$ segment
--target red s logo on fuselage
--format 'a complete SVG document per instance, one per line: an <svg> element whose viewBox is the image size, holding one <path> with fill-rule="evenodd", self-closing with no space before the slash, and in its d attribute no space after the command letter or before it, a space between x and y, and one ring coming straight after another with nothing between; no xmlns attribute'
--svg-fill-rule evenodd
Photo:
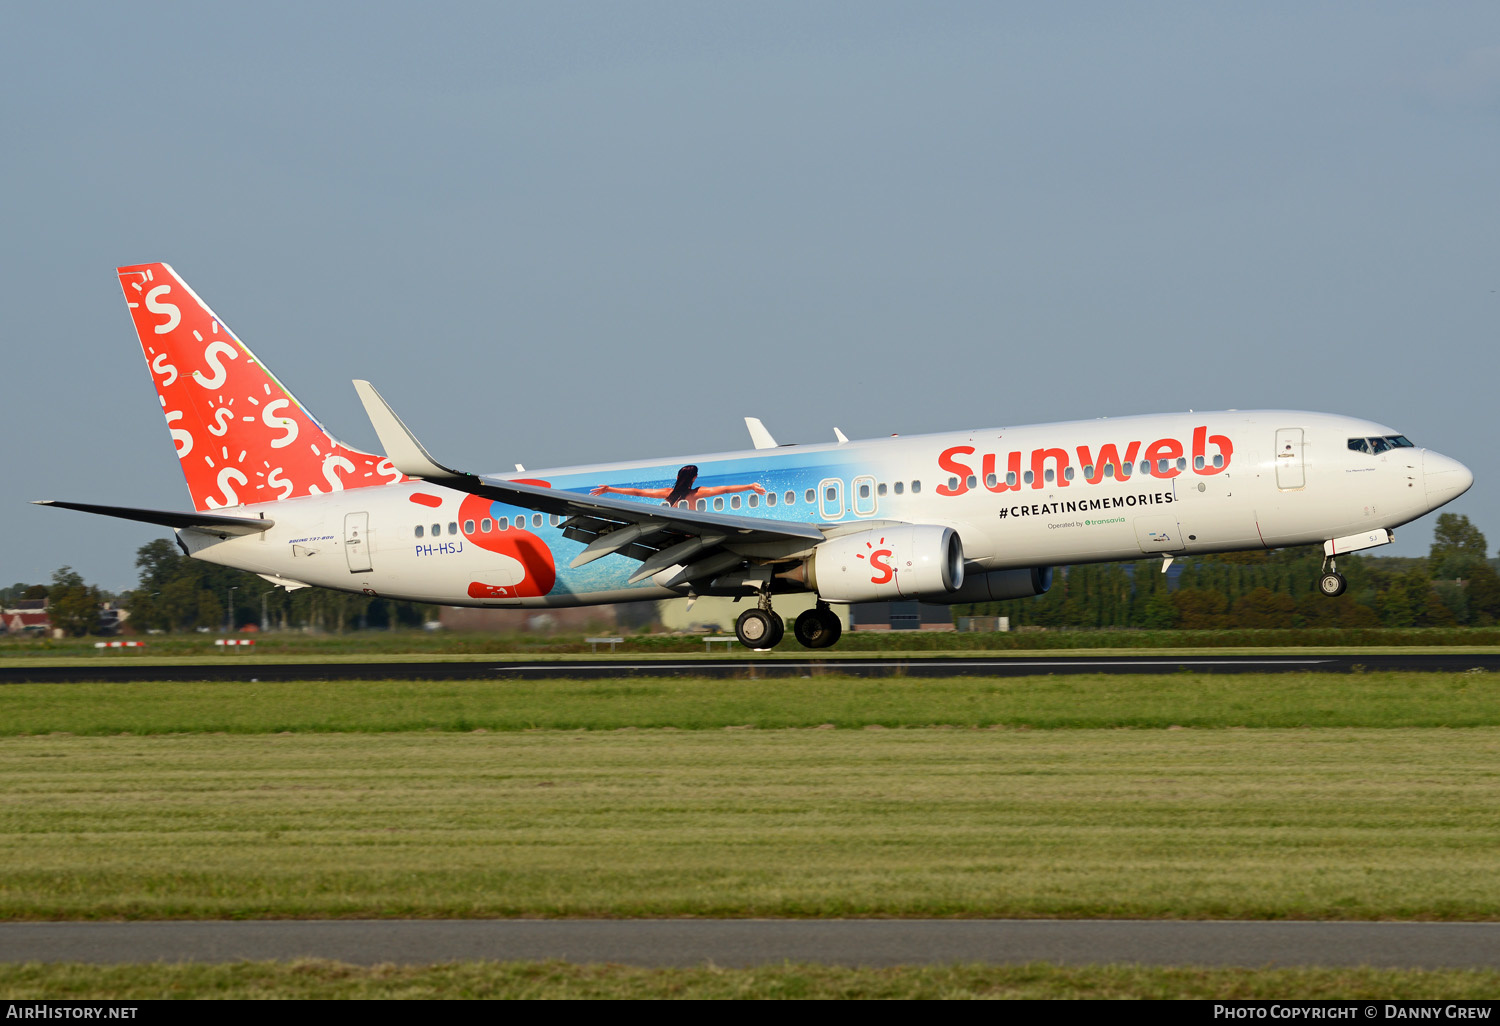
<svg viewBox="0 0 1500 1026"><path fill-rule="evenodd" d="M871 567L881 572L870 579L872 584L881 585L889 583L894 579L895 569L884 561L893 555L892 549L879 549L870 553L869 560Z"/></svg>

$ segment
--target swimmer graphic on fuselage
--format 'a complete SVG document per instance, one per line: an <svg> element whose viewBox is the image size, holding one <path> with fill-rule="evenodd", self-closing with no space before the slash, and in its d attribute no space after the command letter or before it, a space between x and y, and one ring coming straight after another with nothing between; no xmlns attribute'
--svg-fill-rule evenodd
<svg viewBox="0 0 1500 1026"><path fill-rule="evenodd" d="M700 488L695 486L698 469L697 465L686 465L679 469L675 485L671 488L632 488L603 485L592 488L590 495L614 494L663 499L670 506L687 505L698 499L736 492L752 491L758 494L766 494L766 489L758 483L739 485L709 486Z"/></svg>

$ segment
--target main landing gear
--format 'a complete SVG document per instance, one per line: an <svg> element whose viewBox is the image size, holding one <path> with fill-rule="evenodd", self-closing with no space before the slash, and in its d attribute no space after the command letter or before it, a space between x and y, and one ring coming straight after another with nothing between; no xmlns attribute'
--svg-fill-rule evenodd
<svg viewBox="0 0 1500 1026"><path fill-rule="evenodd" d="M756 650L768 650L775 647L784 638L785 626L783 618L771 611L768 601L764 608L749 609L740 614L736 622L735 632L739 641L747 647Z"/></svg>
<svg viewBox="0 0 1500 1026"><path fill-rule="evenodd" d="M1325 558L1322 574L1319 579L1319 588L1322 594L1328 597L1337 597L1345 592L1347 585L1347 581L1336 569L1336 560L1329 558Z"/></svg>
<svg viewBox="0 0 1500 1026"><path fill-rule="evenodd" d="M839 640L842 630L841 622L826 604L820 601L815 608L807 610L800 614L794 623L794 634L799 643L808 648L815 649L831 647Z"/></svg>
<svg viewBox="0 0 1500 1026"><path fill-rule="evenodd" d="M783 618L772 610L769 594L762 592L759 607L742 611L736 622L735 632L739 641L748 648L761 651L772 649L782 641L786 630ZM813 649L830 647L839 640L842 630L841 622L826 603L819 601L815 608L807 610L798 616L792 627L799 644Z"/></svg>

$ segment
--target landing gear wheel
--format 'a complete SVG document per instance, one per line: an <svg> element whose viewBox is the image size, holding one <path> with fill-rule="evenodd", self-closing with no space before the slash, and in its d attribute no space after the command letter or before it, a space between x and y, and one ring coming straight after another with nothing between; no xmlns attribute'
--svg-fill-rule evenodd
<svg viewBox="0 0 1500 1026"><path fill-rule="evenodd" d="M773 634L763 642L761 647L768 648L773 648L781 643L786 633L786 625L783 617L771 611L767 610L772 620L773 628Z"/></svg>
<svg viewBox="0 0 1500 1026"><path fill-rule="evenodd" d="M830 647L838 641L841 635L842 627L839 618L824 605L804 611L794 623L794 633L799 643L808 648L815 649Z"/></svg>
<svg viewBox="0 0 1500 1026"><path fill-rule="evenodd" d="M768 610L756 609L749 609L740 614L736 622L735 632L738 639L744 646L753 649L768 649L775 646L784 636L784 625L780 617Z"/></svg>
<svg viewBox="0 0 1500 1026"><path fill-rule="evenodd" d="M1336 572L1329 572L1322 575L1319 580L1320 591L1327 597L1335 597L1343 594L1347 586L1346 579L1340 574Z"/></svg>

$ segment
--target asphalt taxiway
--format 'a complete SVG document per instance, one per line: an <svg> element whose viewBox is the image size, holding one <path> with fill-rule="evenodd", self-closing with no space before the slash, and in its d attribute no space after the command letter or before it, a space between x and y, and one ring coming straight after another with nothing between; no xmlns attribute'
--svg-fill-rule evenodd
<svg viewBox="0 0 1500 1026"><path fill-rule="evenodd" d="M732 967L798 962L869 967L909 964L1122 964L1239 967L1300 966L1362 966L1423 969L1500 967L1500 923L1088 921L1040 920L657 920L326 920L27 923L0 923L0 962L76 962L100 964L159 962L220 962L322 958L357 964L424 964L477 960L564 960L577 963L615 963L657 967L711 964Z"/></svg>
<svg viewBox="0 0 1500 1026"><path fill-rule="evenodd" d="M648 659L612 658L523 661L477 661L305 663L239 661L231 654L219 662L190 664L137 662L110 665L0 666L0 685L27 682L49 683L175 681L255 682L263 681L412 680L422 681L578 679L659 676L692 676L718 678L764 678L842 675L861 677L911 676L934 677L1005 677L1059 674L1156 674L1180 672L1231 674L1296 671L1332 673L1395 671L1445 672L1500 671L1500 652L1475 654L1432 654L1414 651L1346 655L1179 655L974 657L950 656L903 658L828 657L816 659L770 658L748 654L702 659Z"/></svg>

